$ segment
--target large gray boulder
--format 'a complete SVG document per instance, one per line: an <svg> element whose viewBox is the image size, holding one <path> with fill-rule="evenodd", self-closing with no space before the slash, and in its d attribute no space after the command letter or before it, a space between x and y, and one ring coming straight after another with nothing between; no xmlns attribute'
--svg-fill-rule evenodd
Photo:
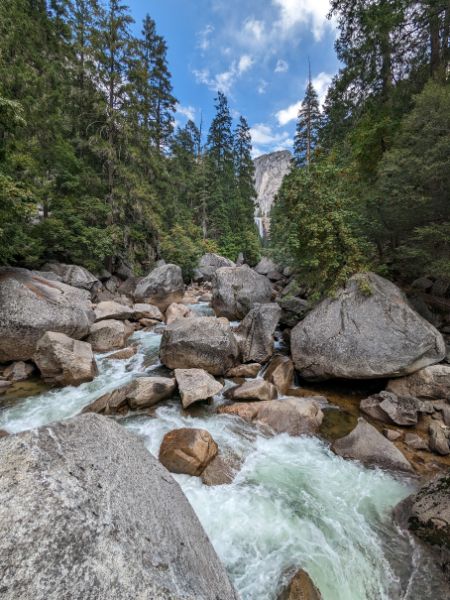
<svg viewBox="0 0 450 600"><path fill-rule="evenodd" d="M373 465L389 469L410 472L412 468L409 462L396 446L360 416L357 426L346 436L335 441L332 448L335 453L344 458L348 458L358 460L366 465Z"/></svg>
<svg viewBox="0 0 450 600"><path fill-rule="evenodd" d="M36 344L45 332L49 330L64 333L73 339L81 339L89 333L89 328L94 318L89 292L57 281L50 281L25 269L9 268L0 268L0 362L4 362L31 359L36 349Z"/></svg>
<svg viewBox="0 0 450 600"><path fill-rule="evenodd" d="M258 263L254 268L256 272L262 275L267 275L271 272L280 270L279 268L273 260L267 257L262 257Z"/></svg>
<svg viewBox="0 0 450 600"><path fill-rule="evenodd" d="M0 573L2 600L32 599L37 600L138 600L231 600L237 598L225 571L189 503L170 474L147 450L138 438L110 419L96 415L84 415L66 421L2 439L0 450L2 473L0 480Z"/></svg>
<svg viewBox="0 0 450 600"><path fill-rule="evenodd" d="M273 354L274 350L274 335L280 316L281 310L277 303L268 303L266 304L256 304L248 313L237 328L234 331L241 353L243 362L257 362L263 364L267 362Z"/></svg>
<svg viewBox="0 0 450 600"><path fill-rule="evenodd" d="M71 265L60 263L47 263L43 268L44 271L48 271L54 273L60 277L62 282L74 287L84 289L92 292L101 288L101 283L98 278L83 267L75 265Z"/></svg>
<svg viewBox="0 0 450 600"><path fill-rule="evenodd" d="M302 376L309 380L324 380L330 378L363 379L405 376L427 366L440 362L445 357L445 345L441 334L411 308L401 291L392 283L372 273L356 275L349 279L344 289L339 290L335 297L324 300L315 308L291 332L291 347L294 364Z"/></svg>
<svg viewBox="0 0 450 600"><path fill-rule="evenodd" d="M203 369L213 375L223 375L230 369L236 365L238 361L239 351L237 343L229 324L225 319L218 319L214 317L200 317L198 318L187 318L178 320L165 328L163 332L160 350L160 358L162 363L171 369L187 369L196 368Z"/></svg>
<svg viewBox="0 0 450 600"><path fill-rule="evenodd" d="M257 273L246 265L239 267L224 267L217 270L212 280L212 306L217 316L223 316L231 320L242 320L255 304L262 303L269 303L272 296L272 286L267 278Z"/></svg>
<svg viewBox="0 0 450 600"><path fill-rule="evenodd" d="M234 262L227 258L214 253L207 253L201 257L196 271L196 275L195 279L199 280L210 281L218 268L225 267L234 267L236 266Z"/></svg>
<svg viewBox="0 0 450 600"><path fill-rule="evenodd" d="M39 369L44 380L49 383L62 386L71 385L77 386L82 383L92 381L98 372L97 366L91 345L89 343L73 339L61 333L53 332L46 332L38 342L36 350L33 359Z"/></svg>
<svg viewBox="0 0 450 600"><path fill-rule="evenodd" d="M410 396L425 400L450 400L450 365L439 364L427 367L405 377L389 381L387 390L399 395Z"/></svg>
<svg viewBox="0 0 450 600"><path fill-rule="evenodd" d="M138 302L146 302L156 305L160 310L164 312L170 304L180 302L184 294L184 285L181 268L173 264L167 264L156 268L149 273L146 277L140 280L136 287L135 294L135 300Z"/></svg>

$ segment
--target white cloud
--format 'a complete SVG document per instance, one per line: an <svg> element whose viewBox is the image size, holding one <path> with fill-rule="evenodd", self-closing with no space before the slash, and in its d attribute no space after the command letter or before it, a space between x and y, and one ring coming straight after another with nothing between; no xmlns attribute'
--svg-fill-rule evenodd
<svg viewBox="0 0 450 600"><path fill-rule="evenodd" d="M240 75L244 73L248 70L250 69L254 62L251 56L247 55L243 55L239 60L238 65L238 74Z"/></svg>
<svg viewBox="0 0 450 600"><path fill-rule="evenodd" d="M263 22L252 18L248 19L244 22L243 30L244 34L251 36L254 40L254 41L258 42L262 41L264 37L265 27Z"/></svg>
<svg viewBox="0 0 450 600"><path fill-rule="evenodd" d="M332 75L324 72L322 72L312 79L312 83L318 95L321 108L325 100L328 89L332 81L333 77ZM301 100L290 105L285 109L280 110L275 115L280 126L285 126L290 122L297 119L298 113L302 103Z"/></svg>
<svg viewBox="0 0 450 600"><path fill-rule="evenodd" d="M210 41L211 36L214 31L214 27L209 23L206 27L197 34L198 40L199 38L198 46L201 50L206 51L210 47L211 39Z"/></svg>
<svg viewBox="0 0 450 600"><path fill-rule="evenodd" d="M284 60L283 59L279 59L277 62L275 69L275 73L283 73L288 71L289 67L288 63Z"/></svg>
<svg viewBox="0 0 450 600"><path fill-rule="evenodd" d="M292 104L285 109L280 110L275 115L280 125L284 126L290 122L297 119L298 113L302 103L302 101L295 102L297 103Z"/></svg>
<svg viewBox="0 0 450 600"><path fill-rule="evenodd" d="M268 86L268 82L264 80L260 80L260 81L257 87L257 92L262 95L266 93Z"/></svg>
<svg viewBox="0 0 450 600"><path fill-rule="evenodd" d="M285 146L286 143L289 142L289 132L282 132L278 133L274 132L271 127L263 123L259 123L252 127L250 131L252 138L252 142L257 146L263 146L272 145Z"/></svg>
<svg viewBox="0 0 450 600"><path fill-rule="evenodd" d="M330 73L320 72L312 81L313 85L317 92L318 93L320 105L322 106L325 100L328 89L333 79L333 75L329 74Z"/></svg>
<svg viewBox="0 0 450 600"><path fill-rule="evenodd" d="M221 91L226 94L230 93L231 89L238 78L240 77L251 68L254 63L253 58L246 54L241 56L239 60L232 62L228 70L222 72L212 76L209 69L193 70L193 72L197 82L207 85L211 89L215 91Z"/></svg>
<svg viewBox="0 0 450 600"><path fill-rule="evenodd" d="M193 121L195 120L195 116L196 110L194 107L190 106L183 106L177 103L176 108L176 112L181 115L182 115L188 119Z"/></svg>
<svg viewBox="0 0 450 600"><path fill-rule="evenodd" d="M329 0L272 0L272 3L280 9L280 18L278 24L284 33L288 33L299 24L303 24L310 25L316 40L320 40L325 30L330 24L327 18L330 6Z"/></svg>

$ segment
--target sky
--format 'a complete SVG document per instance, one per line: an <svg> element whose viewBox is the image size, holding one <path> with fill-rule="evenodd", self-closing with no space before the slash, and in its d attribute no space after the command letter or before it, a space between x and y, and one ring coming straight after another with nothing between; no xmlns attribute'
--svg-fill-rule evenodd
<svg viewBox="0 0 450 600"><path fill-rule="evenodd" d="M190 117L199 125L201 117L206 131L214 114L214 100L218 90L223 91L228 98L233 117L245 116L251 128L254 156L281 149L292 149L295 121L308 79L308 57L310 61L313 82L322 101L332 77L338 71L338 62L334 51L335 25L326 18L329 8L329 0L127 0L135 22L134 31L139 34L143 17L148 13L155 20L158 33L164 37L168 45L168 61L177 102L176 125L183 126Z"/></svg>

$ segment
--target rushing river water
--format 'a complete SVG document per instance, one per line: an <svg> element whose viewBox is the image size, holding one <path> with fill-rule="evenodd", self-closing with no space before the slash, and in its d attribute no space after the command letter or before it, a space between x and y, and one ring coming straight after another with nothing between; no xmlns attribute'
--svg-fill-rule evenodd
<svg viewBox="0 0 450 600"><path fill-rule="evenodd" d="M142 436L149 450L157 456L162 437L169 430L180 427L200 427L209 430L223 452L232 453L242 461L242 467L232 484L212 487L205 486L199 478L180 475L175 476L182 487L230 574L243 600L275 600L282 584L300 567L306 570L319 588L325 600L438 600L447 598L440 575L432 561L407 533L400 531L391 520L391 509L413 490L412 482L375 469L370 470L334 455L325 443L314 437L267 436L233 417L215 414L214 407L194 410L192 415L181 410L179 401L175 399L158 407L154 417L139 415L121 420L125 426ZM75 415L98 396L140 375L150 375L158 370L158 352L161 335L139 332L133 337L140 345L139 352L129 360L110 360L107 355L98 355L99 374L94 381L80 386L52 390L6 404L0 412L0 427L14 433ZM208 313L201 304L196 310L202 314Z"/></svg>

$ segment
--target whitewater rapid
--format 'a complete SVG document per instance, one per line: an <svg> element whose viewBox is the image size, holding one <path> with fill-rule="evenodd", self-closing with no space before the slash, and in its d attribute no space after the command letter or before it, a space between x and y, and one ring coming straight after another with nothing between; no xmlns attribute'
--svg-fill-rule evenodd
<svg viewBox="0 0 450 600"><path fill-rule="evenodd" d="M435 566L408 534L399 530L394 524L391 515L392 508L413 491L413 485L408 479L396 477L379 469L368 469L334 455L326 443L317 438L307 436L295 438L284 435L270 437L232 416L215 414L214 406L197 410L192 415L182 411L179 400L175 399L158 407L154 417L138 415L120 419L124 426L141 436L150 452L157 456L162 438L169 430L180 427L200 427L209 431L222 450L237 457L243 465L232 484L208 487L199 478L181 475L175 476L191 503L243 600L276 600L281 586L300 568L304 568L321 591L324 600L437 600L444 598ZM79 386L56 389L14 402L0 411L0 428L15 433L73 416L100 395L142 375L148 376L159 371L158 354L161 336L151 332L139 332L132 337L139 345L139 352L129 360L112 360L105 354L97 356L99 374L94 381ZM206 310L200 306L197 310L205 314Z"/></svg>

